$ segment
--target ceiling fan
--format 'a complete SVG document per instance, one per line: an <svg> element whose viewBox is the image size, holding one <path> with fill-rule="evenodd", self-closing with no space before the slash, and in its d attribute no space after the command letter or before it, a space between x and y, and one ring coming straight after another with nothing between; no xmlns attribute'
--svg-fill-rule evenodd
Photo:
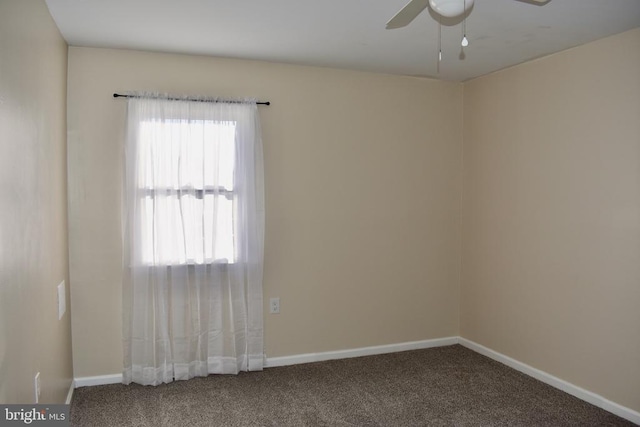
<svg viewBox="0 0 640 427"><path fill-rule="evenodd" d="M414 20L427 6L438 15L445 18L453 18L461 15L471 9L475 0L411 0L408 4L403 7L392 19L387 22L386 29L392 29L404 27ZM544 5L551 0L516 0L522 2L539 5Z"/></svg>

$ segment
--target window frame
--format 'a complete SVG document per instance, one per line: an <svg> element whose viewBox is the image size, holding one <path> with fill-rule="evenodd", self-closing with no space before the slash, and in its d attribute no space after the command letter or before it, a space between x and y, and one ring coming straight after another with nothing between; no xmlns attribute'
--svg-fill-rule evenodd
<svg viewBox="0 0 640 427"><path fill-rule="evenodd" d="M206 258L204 252L202 256L203 262L193 259L186 259L185 262L176 261L158 262L154 261L155 250L151 242L151 257L145 257L145 245L141 244L140 253L142 265L155 269L160 268L177 269L204 266L227 269L237 264L238 260L237 227L237 190L235 177L236 165L236 138L235 134L237 124L236 120L216 120L199 118L180 119L176 118L161 122L153 120L144 120L151 125L172 122L181 126L201 125L205 123L209 123L218 126L233 124L233 140L229 141L232 145L234 152L232 158L231 187L220 185L203 185L201 189L192 185L153 187L144 184L144 179L139 178L136 193L137 199L141 202L148 198L152 200L158 197L174 195L179 200L183 197L193 195L195 199L204 205L205 196L222 197L231 202L231 252L232 258ZM142 215L140 219L142 229L147 226ZM153 150L154 141L149 141L148 148ZM215 238L211 243L215 250ZM137 138L142 141L141 131ZM150 156L146 161L154 161ZM142 151L140 145L138 150ZM140 162L138 168L142 167ZM204 144L208 143L205 139Z"/></svg>

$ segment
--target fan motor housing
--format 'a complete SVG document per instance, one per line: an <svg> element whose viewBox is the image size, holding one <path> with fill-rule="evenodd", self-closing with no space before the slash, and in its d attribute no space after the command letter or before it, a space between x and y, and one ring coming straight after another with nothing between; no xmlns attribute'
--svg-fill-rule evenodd
<svg viewBox="0 0 640 427"><path fill-rule="evenodd" d="M432 10L442 16L450 18L458 16L462 14L471 8L475 0L429 0L429 4Z"/></svg>

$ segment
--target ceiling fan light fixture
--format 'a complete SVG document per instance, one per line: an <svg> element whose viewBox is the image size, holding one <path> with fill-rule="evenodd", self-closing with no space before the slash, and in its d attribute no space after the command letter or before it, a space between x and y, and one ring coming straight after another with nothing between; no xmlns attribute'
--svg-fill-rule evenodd
<svg viewBox="0 0 640 427"><path fill-rule="evenodd" d="M474 0L429 0L429 4L432 10L444 17L450 18L458 16L464 13L468 10L473 6Z"/></svg>

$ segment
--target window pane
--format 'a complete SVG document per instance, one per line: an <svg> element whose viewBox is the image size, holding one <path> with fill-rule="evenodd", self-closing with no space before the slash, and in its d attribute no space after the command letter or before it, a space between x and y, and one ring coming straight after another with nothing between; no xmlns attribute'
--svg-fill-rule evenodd
<svg viewBox="0 0 640 427"><path fill-rule="evenodd" d="M226 260L228 262L233 263L235 259L234 248L233 223L233 200L230 200L223 196L217 196L209 195L204 197L204 217L208 219L204 225L204 235L207 242L207 258L214 261Z"/></svg>
<svg viewBox="0 0 640 427"><path fill-rule="evenodd" d="M207 195L203 199L189 195L177 196L178 195L166 196L146 197L142 199L142 222L141 226L143 247L141 249L144 263L156 265L197 264L217 262L226 262L231 263L235 262L233 228L233 201L223 196Z"/></svg>
<svg viewBox="0 0 640 427"><path fill-rule="evenodd" d="M219 186L229 190L233 190L234 181L233 177L235 161L235 122L205 122L204 133L204 139L211 143L206 144L204 148L204 156L206 164L216 166L206 169L204 176L206 186Z"/></svg>
<svg viewBox="0 0 640 427"><path fill-rule="evenodd" d="M188 188L221 187L232 191L235 157L235 122L193 121L181 121L176 120L163 122L155 121L144 121L140 127L140 151L138 180L140 188Z"/></svg>

